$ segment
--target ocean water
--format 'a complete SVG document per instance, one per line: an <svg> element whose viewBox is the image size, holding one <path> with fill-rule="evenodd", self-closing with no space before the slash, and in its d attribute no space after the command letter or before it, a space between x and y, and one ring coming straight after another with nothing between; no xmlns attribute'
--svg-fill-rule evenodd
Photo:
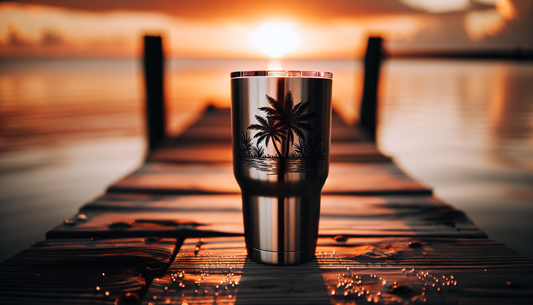
<svg viewBox="0 0 533 305"><path fill-rule="evenodd" d="M492 238L502 242L522 253L533 257L533 147L533 62L393 59L383 62L379 94L380 106L379 147L413 177L434 188L437 196L463 211ZM75 213L81 205L104 192L108 185L139 166L145 154L142 72L140 61L134 60L28 60L12 61L0 60L0 262L43 238L48 229ZM196 60L174 59L167 61L165 91L167 99L168 134L177 134L195 119L200 111L208 105L230 107L229 72L237 70L267 69L272 63L266 60ZM359 61L349 60L292 61L279 62L284 69L331 71L334 75L333 98L334 107L350 125L356 123L362 84L362 66Z"/></svg>

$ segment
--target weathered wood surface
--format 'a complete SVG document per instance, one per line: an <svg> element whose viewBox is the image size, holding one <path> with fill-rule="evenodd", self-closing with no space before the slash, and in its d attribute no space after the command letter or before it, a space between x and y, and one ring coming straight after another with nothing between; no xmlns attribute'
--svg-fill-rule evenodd
<svg viewBox="0 0 533 305"><path fill-rule="evenodd" d="M51 229L47 234L47 238L65 238L88 237L113 238L122 236L135 237L159 236L166 237L197 237L243 235L242 212L241 207L242 201L240 195L185 195L181 196L171 195L108 194L81 208L79 213L83 216L84 222L74 223L79 215ZM434 198L426 196L357 196L323 195L321 202L321 213L319 235L324 236L333 236L337 235L378 237L383 236L409 236L477 238L486 237L463 213Z"/></svg>
<svg viewBox="0 0 533 305"><path fill-rule="evenodd" d="M213 304L357 304L361 303L402 304L529 304L533 297L533 284L531 280L533 269L530 259L490 239L404 238L319 238L316 259L304 265L288 267L277 267L258 264L246 258L243 238L222 238L188 239L166 274L151 285L145 299L150 304Z"/></svg>
<svg viewBox="0 0 533 305"><path fill-rule="evenodd" d="M256 264L246 258L243 237L240 191L232 175L229 111L211 108L177 139L168 142L148 156L148 163L111 186L108 193L81 207L78 213L47 232L47 241L36 244L0 265L0 304L64 303L73 304L105 303L180 304L357 304L373 302L383 304L533 304L533 260L491 240L461 212L431 196L431 189L409 178L373 145L362 141L359 133L334 117L332 130L331 169L322 199L319 246L316 259L306 264L290 267L275 267ZM185 240L170 268L166 270L182 240Z"/></svg>
<svg viewBox="0 0 533 305"><path fill-rule="evenodd" d="M179 247L178 241L174 238L155 238L85 239L59 239L39 242L0 264L0 304L82 304L86 303L113 304L118 300L139 300L143 297L147 287L154 279L162 276L170 264Z"/></svg>

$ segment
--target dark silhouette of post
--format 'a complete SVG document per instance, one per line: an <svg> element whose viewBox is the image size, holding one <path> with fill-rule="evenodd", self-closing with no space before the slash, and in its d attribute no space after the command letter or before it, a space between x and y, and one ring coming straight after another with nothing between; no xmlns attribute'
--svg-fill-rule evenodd
<svg viewBox="0 0 533 305"><path fill-rule="evenodd" d="M377 115L378 103L377 98L379 78L380 67L382 56L382 37L369 37L364 62L364 82L361 106L360 109L360 118L359 122L360 126L367 135L369 140L374 141L376 140L376 132L378 121L378 113Z"/></svg>
<svg viewBox="0 0 533 305"><path fill-rule="evenodd" d="M148 148L150 151L163 142L165 135L165 127L164 86L163 82L164 68L164 58L162 46L162 38L159 36L144 36L144 51L143 60L145 81L146 103L146 122L148 142Z"/></svg>

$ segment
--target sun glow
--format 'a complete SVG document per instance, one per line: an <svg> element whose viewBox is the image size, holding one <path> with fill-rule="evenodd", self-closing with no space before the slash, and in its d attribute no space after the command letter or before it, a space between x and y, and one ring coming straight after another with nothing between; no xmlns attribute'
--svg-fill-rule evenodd
<svg viewBox="0 0 533 305"><path fill-rule="evenodd" d="M300 44L300 39L296 33L292 32L292 26L285 24L272 23L264 26L252 33L251 38L252 44L263 51L269 56L275 58L280 57L296 47Z"/></svg>

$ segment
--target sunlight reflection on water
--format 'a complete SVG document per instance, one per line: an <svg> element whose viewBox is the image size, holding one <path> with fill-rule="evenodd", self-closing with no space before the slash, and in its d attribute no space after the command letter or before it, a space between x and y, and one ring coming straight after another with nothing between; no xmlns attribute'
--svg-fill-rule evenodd
<svg viewBox="0 0 533 305"><path fill-rule="evenodd" d="M467 213L489 236L533 257L533 224L533 150L533 64L528 62L467 61L447 60L389 60L384 63L380 93L382 108L379 146L411 175L434 188L437 195ZM134 60L33 60L29 61L0 61L0 262L43 237L46 230L72 214L84 203L104 191L107 185L132 170L141 162L144 152L143 93L139 62ZM237 70L267 69L267 60L170 60L167 65L166 91L170 134L176 134L194 120L199 111L208 104L229 107L229 72ZM285 69L330 71L334 73L333 105L349 123L356 122L361 89L361 63L350 60L296 61L280 61Z"/></svg>

